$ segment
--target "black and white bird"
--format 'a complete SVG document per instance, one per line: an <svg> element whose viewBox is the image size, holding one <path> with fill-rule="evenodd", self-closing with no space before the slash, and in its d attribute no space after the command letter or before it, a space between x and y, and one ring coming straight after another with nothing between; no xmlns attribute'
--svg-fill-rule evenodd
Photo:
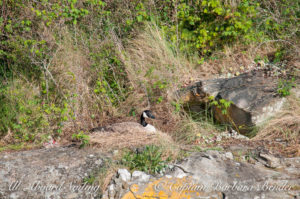
<svg viewBox="0 0 300 199"><path fill-rule="evenodd" d="M141 125L145 128L147 132L156 132L156 130L154 126L150 124L146 123L145 118L150 118L155 119L155 117L150 110L146 110L141 114L140 121Z"/></svg>
<svg viewBox="0 0 300 199"><path fill-rule="evenodd" d="M90 130L92 132L104 132L102 133L109 132L114 132L123 133L135 131L142 131L150 133L153 133L157 131L155 127L153 125L149 124L146 122L146 118L156 119L155 118L155 117L150 110L144 110L141 115L140 118L140 123L134 122L127 122L117 123L103 127L97 127Z"/></svg>

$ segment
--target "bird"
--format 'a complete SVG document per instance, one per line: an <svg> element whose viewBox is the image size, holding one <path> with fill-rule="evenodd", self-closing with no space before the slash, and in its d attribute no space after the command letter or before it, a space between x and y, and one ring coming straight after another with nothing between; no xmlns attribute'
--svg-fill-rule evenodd
<svg viewBox="0 0 300 199"><path fill-rule="evenodd" d="M140 118L140 123L134 122L127 122L117 123L110 125L102 127L97 127L90 130L90 132L97 133L101 132L104 133L113 133L111 132L123 133L135 131L135 132L142 131L140 132L154 133L157 131L155 127L153 125L149 124L146 122L146 118L147 118L155 119L155 117L152 112L153 111L148 110L144 110L141 115Z"/></svg>
<svg viewBox="0 0 300 199"><path fill-rule="evenodd" d="M167 143L172 144L172 138L168 135L162 132L146 122L146 119L156 119L152 112L149 110L145 110L141 113L139 122L128 122L116 123L107 126L94 128L89 135L89 146L94 147L101 150L106 152L125 148L134 149L147 145L150 145L160 143Z"/></svg>

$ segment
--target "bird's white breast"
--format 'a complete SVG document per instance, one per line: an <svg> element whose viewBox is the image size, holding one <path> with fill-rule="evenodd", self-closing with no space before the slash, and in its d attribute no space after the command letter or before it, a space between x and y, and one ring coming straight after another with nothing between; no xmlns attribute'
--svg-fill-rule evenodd
<svg viewBox="0 0 300 199"><path fill-rule="evenodd" d="M156 132L156 131L155 127L149 124L148 124L144 127L147 132Z"/></svg>

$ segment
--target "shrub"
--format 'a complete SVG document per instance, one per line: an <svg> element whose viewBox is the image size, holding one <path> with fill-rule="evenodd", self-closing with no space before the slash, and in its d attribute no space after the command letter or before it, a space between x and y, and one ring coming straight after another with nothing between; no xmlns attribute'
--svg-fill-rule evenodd
<svg viewBox="0 0 300 199"><path fill-rule="evenodd" d="M27 89L23 87L21 83L15 81L15 84L5 87L0 90L0 102L1 106L0 111L0 135L4 136L8 132L14 132L10 135L14 140L14 142L21 142L25 141L27 142L31 142L35 141L37 135L43 133L49 127L49 123L41 105L41 101L35 93L29 93Z"/></svg>
<svg viewBox="0 0 300 199"><path fill-rule="evenodd" d="M241 38L248 39L253 36L253 31L252 26L257 13L256 9L258 5L255 1L244 0L236 5L231 5L219 0L207 0L203 1L197 0L190 1L180 0L178 3L174 2L170 5L175 11L171 17L174 19L172 24L163 25L163 28L171 40L180 50L184 51L193 52L197 51L201 54L209 54L215 49L222 47L226 44L231 43Z"/></svg>

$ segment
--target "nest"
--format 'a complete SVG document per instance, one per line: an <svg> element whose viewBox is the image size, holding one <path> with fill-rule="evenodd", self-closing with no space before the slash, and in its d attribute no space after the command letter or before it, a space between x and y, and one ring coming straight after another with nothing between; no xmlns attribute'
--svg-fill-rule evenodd
<svg viewBox="0 0 300 199"><path fill-rule="evenodd" d="M128 148L136 148L147 145L161 145L165 143L172 143L172 140L170 136L166 134L159 131L154 133L149 133L145 131L139 131L131 130L133 131L123 132L114 132L110 131L106 132L97 132L90 135L90 145L99 148L103 151L109 151L117 149Z"/></svg>

